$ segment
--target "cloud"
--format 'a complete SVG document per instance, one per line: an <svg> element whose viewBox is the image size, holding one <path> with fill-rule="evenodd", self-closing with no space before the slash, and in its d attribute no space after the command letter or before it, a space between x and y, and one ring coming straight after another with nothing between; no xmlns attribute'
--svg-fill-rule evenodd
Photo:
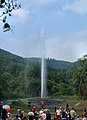
<svg viewBox="0 0 87 120"><path fill-rule="evenodd" d="M40 35L36 33L32 33L32 34L27 36L26 40L24 46L25 44L25 52L24 56L31 57L29 56L34 57L38 57L36 56L41 57L41 48L42 50L41 45Z"/></svg>
<svg viewBox="0 0 87 120"><path fill-rule="evenodd" d="M44 42L45 46L44 50L46 58L50 57L51 58L57 59L57 60L74 61L78 60L79 57L80 59L83 55L87 54L87 29L85 30L81 30L75 33L68 35L68 37L64 36L60 37L57 36L52 38L46 39L46 38L45 36ZM6 40L1 40L0 43L0 47L17 55L24 57L41 57L42 53L41 55L42 45L42 40L41 42L39 34L36 33L31 35L26 36L26 39L22 38L18 38L12 35L11 36L10 34ZM4 38L4 33L3 36Z"/></svg>
<svg viewBox="0 0 87 120"><path fill-rule="evenodd" d="M59 0L33 0L36 2L41 5L42 4L48 4Z"/></svg>
<svg viewBox="0 0 87 120"><path fill-rule="evenodd" d="M76 19L72 22L75 22L75 27L69 26L71 25L70 23L74 24L74 23L72 23L71 19L67 18L70 17L66 15L66 11L70 10L70 15L72 11L73 11L83 15L87 13L87 0L72 0L72 2L69 1L71 0L66 0L70 2L67 3L63 0L25 0L23 1L21 0L23 5L22 8L13 12L13 16L12 17L8 17L13 21L11 22L17 22L17 28L15 32L11 35L5 33L3 34L2 32L1 37L0 44L1 48L7 49L7 51L11 51L11 52L24 57L28 57L33 56L31 57L37 56L41 56L41 42L38 36L33 34L34 33L39 30L41 29L41 24L45 24L44 25L46 28L46 33L48 38L50 39L45 39L44 41L46 45L45 51L46 57L50 57L52 58L65 60L70 61L74 61L81 57L85 54L87 53L87 46L86 48L87 42L87 30L79 30L78 32L74 33L71 32L84 27L82 21L78 23L82 23L81 24L76 24L78 21ZM50 38L52 37L49 37L50 33L53 33L50 35L54 37ZM68 32L69 30L68 37L66 37L67 35L66 33ZM30 22L28 25L28 21L30 18ZM64 5L65 3L65 5L62 10L62 6ZM75 28L77 25L79 26L78 28ZM45 16L41 16L44 14L45 14ZM64 17L64 20L63 18L61 19L61 17ZM56 19L56 18L60 18L60 19ZM12 25L16 25L14 24L12 23ZM59 36L59 32L61 36ZM51 19L48 18L51 17ZM52 3L55 2L54 4ZM62 33L65 32L64 34ZM49 16L48 14L49 12ZM23 28L22 26L23 24Z"/></svg>
<svg viewBox="0 0 87 120"><path fill-rule="evenodd" d="M13 16L15 16L18 21L18 18L20 22L26 22L28 19L30 15L30 11L23 8L19 8L21 9L15 10L12 12Z"/></svg>
<svg viewBox="0 0 87 120"><path fill-rule="evenodd" d="M83 31L79 31L75 33L68 36L69 37L64 37L64 38L62 37L58 38L60 37L56 37L48 39L46 43L47 47L46 45L46 57L48 57L55 58L59 60L59 59L69 61L75 61L79 59L77 58L81 58L83 55L87 54L87 46L86 48L87 42L87 30L81 30Z"/></svg>
<svg viewBox="0 0 87 120"><path fill-rule="evenodd" d="M6 50L9 51L17 55L24 57L41 57L41 42L39 36L35 33L30 34L32 35L27 35L24 40L24 38L18 38L14 36L9 36L7 40L6 39L5 43L1 44L2 48L8 49Z"/></svg>
<svg viewBox="0 0 87 120"><path fill-rule="evenodd" d="M10 37L7 37L6 41L2 42L1 40L0 44L1 46L0 47L5 50L20 56L23 56L24 50L24 41L21 41L23 40L16 38L18 37L13 37L10 33Z"/></svg>
<svg viewBox="0 0 87 120"><path fill-rule="evenodd" d="M76 12L82 15L83 15L87 13L87 0L76 0L76 1L70 4L68 1L64 7L63 6L63 11L67 11L68 10Z"/></svg>
<svg viewBox="0 0 87 120"><path fill-rule="evenodd" d="M30 0L32 1L27 0L27 2L31 5L35 7L35 6L38 7L36 6L40 7L44 5L51 4L51 3L61 1L59 0L32 0L34 1Z"/></svg>
<svg viewBox="0 0 87 120"><path fill-rule="evenodd" d="M58 12L55 11L53 12L48 16L54 17L52 16L56 16L60 17L60 18L65 16L65 13L62 11L56 11Z"/></svg>

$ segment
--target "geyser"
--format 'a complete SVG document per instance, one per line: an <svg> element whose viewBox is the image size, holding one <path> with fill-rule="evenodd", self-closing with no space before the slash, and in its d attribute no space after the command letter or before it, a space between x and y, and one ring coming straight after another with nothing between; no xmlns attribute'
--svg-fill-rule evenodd
<svg viewBox="0 0 87 120"><path fill-rule="evenodd" d="M44 33L44 29L43 29L40 34L41 45L43 46L41 46L42 50L41 61L41 98L43 98L47 96L46 82L46 65L45 52L45 44Z"/></svg>

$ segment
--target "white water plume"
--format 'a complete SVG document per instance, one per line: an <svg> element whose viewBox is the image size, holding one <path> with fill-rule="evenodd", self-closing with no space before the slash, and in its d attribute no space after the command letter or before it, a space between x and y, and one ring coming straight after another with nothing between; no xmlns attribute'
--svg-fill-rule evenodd
<svg viewBox="0 0 87 120"><path fill-rule="evenodd" d="M40 38L42 45L41 43L42 47L41 45L42 49L42 53L41 60L41 98L42 98L46 97L47 93L46 86L46 65L45 52L45 44L44 33L44 29L43 29L40 34Z"/></svg>

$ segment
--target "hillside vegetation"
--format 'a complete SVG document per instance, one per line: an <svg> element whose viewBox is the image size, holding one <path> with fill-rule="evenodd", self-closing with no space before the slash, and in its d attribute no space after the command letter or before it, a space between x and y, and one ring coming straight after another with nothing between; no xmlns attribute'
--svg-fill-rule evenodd
<svg viewBox="0 0 87 120"><path fill-rule="evenodd" d="M13 54L4 50L0 49L0 99L12 99L16 98L35 97L40 97L41 83L41 58L24 58ZM46 59L46 63L47 69L46 68L47 76L47 91L48 97L52 97L51 98L60 96L61 95L74 95L78 96L78 98L82 99L86 99L87 95L87 93L84 91L87 91L87 63L86 56L82 56L84 57L73 63L71 62L58 60L52 59L50 58Z"/></svg>

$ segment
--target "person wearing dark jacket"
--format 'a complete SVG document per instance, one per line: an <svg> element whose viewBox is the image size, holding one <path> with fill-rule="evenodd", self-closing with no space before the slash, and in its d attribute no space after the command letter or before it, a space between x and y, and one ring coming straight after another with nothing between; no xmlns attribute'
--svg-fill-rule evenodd
<svg viewBox="0 0 87 120"><path fill-rule="evenodd" d="M51 120L51 116L50 111L47 111L46 114L46 120Z"/></svg>
<svg viewBox="0 0 87 120"><path fill-rule="evenodd" d="M2 120L6 120L7 118L7 112L4 108L2 111L2 116L1 114Z"/></svg>

